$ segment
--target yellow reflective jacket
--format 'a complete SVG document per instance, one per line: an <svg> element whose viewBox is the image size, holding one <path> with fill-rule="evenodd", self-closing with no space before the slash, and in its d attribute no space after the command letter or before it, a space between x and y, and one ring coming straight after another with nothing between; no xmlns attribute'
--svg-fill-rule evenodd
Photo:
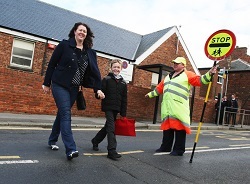
<svg viewBox="0 0 250 184"><path fill-rule="evenodd" d="M191 84L193 86L201 86L201 84L208 84L211 78L208 72L201 76L197 75L193 72L185 70L182 72L173 78L172 77L174 72L170 73L165 79L160 82L153 91L148 93L148 96L151 98L163 94L163 99L161 105L161 116L162 122L161 129L165 130L169 129L186 130L187 133L190 133L190 117L189 96Z"/></svg>

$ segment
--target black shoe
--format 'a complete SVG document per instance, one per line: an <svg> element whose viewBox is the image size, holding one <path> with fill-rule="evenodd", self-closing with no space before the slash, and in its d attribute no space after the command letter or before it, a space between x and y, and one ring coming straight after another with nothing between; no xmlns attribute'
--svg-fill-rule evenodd
<svg viewBox="0 0 250 184"><path fill-rule="evenodd" d="M91 148L95 151L99 151L98 144L94 143L93 139L91 140L93 147Z"/></svg>
<svg viewBox="0 0 250 184"><path fill-rule="evenodd" d="M112 159L113 160L118 160L116 159L123 157L115 151L109 151L107 157L108 158Z"/></svg>
<svg viewBox="0 0 250 184"><path fill-rule="evenodd" d="M72 151L71 154L67 155L67 159L69 160L73 160L71 159L75 158L79 156L79 152L77 151Z"/></svg>
<svg viewBox="0 0 250 184"><path fill-rule="evenodd" d="M165 150L161 148L157 148L159 149L155 150L155 152L171 152L171 150Z"/></svg>
<svg viewBox="0 0 250 184"><path fill-rule="evenodd" d="M169 154L172 156L183 156L183 153L178 153L174 151Z"/></svg>

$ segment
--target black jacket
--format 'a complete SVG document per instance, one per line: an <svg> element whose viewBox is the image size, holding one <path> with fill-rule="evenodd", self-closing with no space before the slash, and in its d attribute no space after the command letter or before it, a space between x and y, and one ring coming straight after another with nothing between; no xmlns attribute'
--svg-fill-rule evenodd
<svg viewBox="0 0 250 184"><path fill-rule="evenodd" d="M125 81L121 78L117 80L114 76L113 73L109 73L102 81L102 91L104 92L105 96L105 97L102 101L102 111L108 111L110 110L119 112L121 116L125 117L126 116L127 106L127 85Z"/></svg>
<svg viewBox="0 0 250 184"><path fill-rule="evenodd" d="M70 88L72 84L72 80L75 74L78 67L77 61L77 57L75 53L76 46L76 42L74 38L70 38L69 40L64 40L59 43L53 53L49 62L44 81L43 85L48 86L48 88L51 84L51 80L52 81L67 88ZM101 77L97 62L96 52L90 48L86 50L89 60L88 66L85 73L83 82L81 85L87 88L93 88L95 92L100 89L101 89Z"/></svg>
<svg viewBox="0 0 250 184"><path fill-rule="evenodd" d="M236 99L231 99L230 104L229 102L229 107L231 107L231 111L233 112L237 112L238 110L238 103Z"/></svg>

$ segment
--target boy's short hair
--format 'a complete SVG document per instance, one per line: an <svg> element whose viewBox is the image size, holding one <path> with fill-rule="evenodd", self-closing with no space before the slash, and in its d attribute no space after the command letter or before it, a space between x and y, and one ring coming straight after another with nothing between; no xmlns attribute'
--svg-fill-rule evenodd
<svg viewBox="0 0 250 184"><path fill-rule="evenodd" d="M114 66L113 65L113 64L118 63L121 65L122 65L122 61L119 59L112 59L110 63L110 67Z"/></svg>

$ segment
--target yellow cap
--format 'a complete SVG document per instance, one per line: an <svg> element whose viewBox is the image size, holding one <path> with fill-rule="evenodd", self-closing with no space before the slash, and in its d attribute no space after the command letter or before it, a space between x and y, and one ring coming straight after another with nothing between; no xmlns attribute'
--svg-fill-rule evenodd
<svg viewBox="0 0 250 184"><path fill-rule="evenodd" d="M178 57L174 60L172 60L172 62L177 63L182 63L185 67L186 65L186 59L183 57Z"/></svg>

